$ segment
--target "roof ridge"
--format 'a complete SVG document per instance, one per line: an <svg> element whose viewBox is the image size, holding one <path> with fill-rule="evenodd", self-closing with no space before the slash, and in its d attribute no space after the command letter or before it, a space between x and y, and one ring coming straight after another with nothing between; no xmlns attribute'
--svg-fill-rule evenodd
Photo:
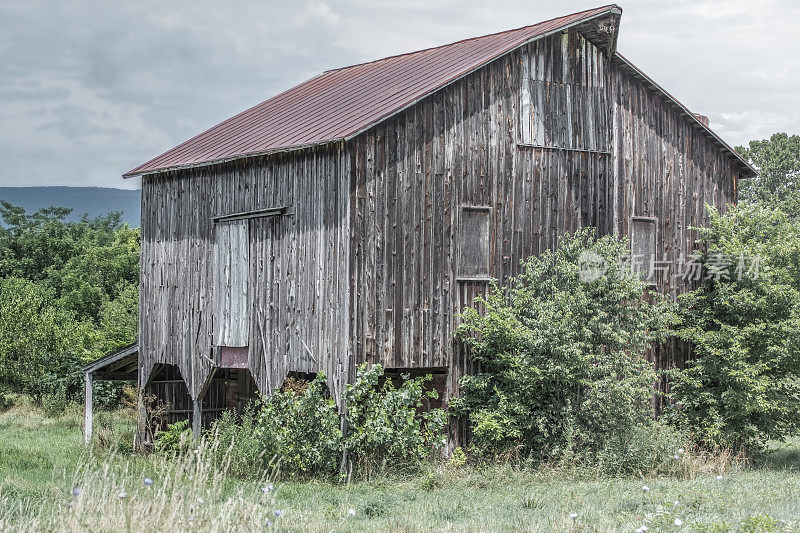
<svg viewBox="0 0 800 533"><path fill-rule="evenodd" d="M568 18L592 12L601 12L604 10L621 9L618 5L613 3L560 16L532 24L473 37L470 37L447 43L416 50L395 54L372 60L365 61L340 67L325 70L321 74L325 74L355 67L363 66L383 61L430 51L484 38L507 34L526 29L547 24L562 18Z"/></svg>
<svg viewBox="0 0 800 533"><path fill-rule="evenodd" d="M435 91L504 54L531 41L589 21L608 16L619 16L623 10L615 4L609 4L514 29L489 34L326 71L263 101L215 125L125 173L125 177L205 165L279 151L287 151L349 138L399 112Z"/></svg>

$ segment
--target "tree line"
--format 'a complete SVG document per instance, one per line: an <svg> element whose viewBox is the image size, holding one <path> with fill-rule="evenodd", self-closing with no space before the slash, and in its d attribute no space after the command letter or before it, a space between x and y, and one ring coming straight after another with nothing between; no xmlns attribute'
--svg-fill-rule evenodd
<svg viewBox="0 0 800 533"><path fill-rule="evenodd" d="M3 223L0 227L0 394L10 391L29 395L37 402L47 401L56 406L75 399L80 395L80 367L134 341L138 331L138 292L140 231L121 222L121 213L115 213L91 219L86 216L77 221L65 221L71 210L59 207L44 208L30 214L20 207L1 201L0 213ZM112 401L117 387L99 387L99 400Z"/></svg>

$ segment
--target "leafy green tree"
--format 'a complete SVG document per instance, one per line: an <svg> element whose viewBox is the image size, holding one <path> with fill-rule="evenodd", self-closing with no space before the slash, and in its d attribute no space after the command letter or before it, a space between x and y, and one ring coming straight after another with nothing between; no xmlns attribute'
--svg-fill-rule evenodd
<svg viewBox="0 0 800 533"><path fill-rule="evenodd" d="M745 203L757 202L773 205L780 205L794 216L800 215L800 136L783 133L775 133L768 139L751 141L747 147L737 147L737 151L759 170L757 176L740 182L739 199Z"/></svg>
<svg viewBox="0 0 800 533"><path fill-rule="evenodd" d="M694 438L707 447L727 446L756 449L769 439L782 439L794 433L800 423L800 234L800 223L778 208L750 203L721 216L711 207L711 226L702 231L702 240L707 248L702 260L716 274L707 279L698 290L683 296L680 300L678 335L695 346L695 356L686 369L675 373L671 394L676 402L675 419L693 433Z"/></svg>
<svg viewBox="0 0 800 533"><path fill-rule="evenodd" d="M0 363L8 362L8 370L0 370L0 380L7 387L29 393L38 400L45 394L56 393L67 401L79 394L80 377L77 370L81 365L132 342L138 334L138 284L140 232L122 224L119 212L91 219L86 216L75 222L65 221L70 209L51 207L28 215L23 208L0 201L0 279L3 283L2 301L4 305L0 327Z"/></svg>
<svg viewBox="0 0 800 533"><path fill-rule="evenodd" d="M560 237L557 248L523 262L521 273L506 286L493 285L487 297L476 304L486 310L466 309L457 336L465 342L482 371L461 379L461 397L450 403L452 412L468 416L476 446L486 452L499 453L513 450L536 460L558 460L578 455L590 460L616 435L651 422L653 415L652 403L656 373L644 356L646 348L663 336L671 317L669 305L655 294L645 298L646 286L624 266L623 258L630 252L627 244L608 236L597 239L593 230L584 230ZM601 275L581 277L581 266L588 258Z"/></svg>
<svg viewBox="0 0 800 533"><path fill-rule="evenodd" d="M90 326L54 305L52 291L32 281L15 278L0 279L0 379L0 383L8 388L29 394L38 402L42 396L57 387L60 381L70 374L89 352L94 340Z"/></svg>

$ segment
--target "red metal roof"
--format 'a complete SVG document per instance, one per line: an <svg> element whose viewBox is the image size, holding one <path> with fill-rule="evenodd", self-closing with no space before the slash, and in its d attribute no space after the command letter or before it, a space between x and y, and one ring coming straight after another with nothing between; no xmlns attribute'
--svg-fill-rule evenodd
<svg viewBox="0 0 800 533"><path fill-rule="evenodd" d="M517 29L456 42L451 44L328 71L259 104L221 123L126 173L125 177L173 169L196 166L267 153L293 149L347 139L409 106L427 95L527 42L597 17L621 13L621 9L613 4Z"/></svg>

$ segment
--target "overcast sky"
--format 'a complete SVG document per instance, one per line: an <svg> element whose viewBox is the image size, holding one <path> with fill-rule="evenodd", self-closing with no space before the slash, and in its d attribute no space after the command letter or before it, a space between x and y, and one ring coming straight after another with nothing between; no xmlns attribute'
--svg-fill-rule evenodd
<svg viewBox="0 0 800 533"><path fill-rule="evenodd" d="M120 174L219 122L326 69L517 27L597 6L600 1L480 0L227 1L76 1L0 0L0 186L55 185L134 187L138 184L121 180ZM796 1L712 0L674 1L624 0L618 50L691 109L710 116L712 127L733 146L778 132L800 133L800 7Z"/></svg>

